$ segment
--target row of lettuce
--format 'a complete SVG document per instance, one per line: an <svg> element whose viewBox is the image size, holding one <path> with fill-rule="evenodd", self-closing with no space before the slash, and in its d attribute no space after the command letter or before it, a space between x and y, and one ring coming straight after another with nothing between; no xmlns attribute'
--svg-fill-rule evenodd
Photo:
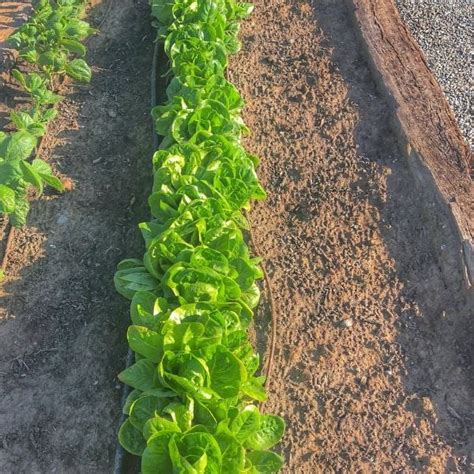
<svg viewBox="0 0 474 474"><path fill-rule="evenodd" d="M280 441L284 431L284 420L278 416L260 413L258 404L266 399L263 376L258 375L260 360L249 341L247 331L260 297L256 280L262 277L259 259L250 257L243 235L249 224L241 211L249 208L251 200L266 198L255 171L258 159L243 148L240 137L248 131L239 115L244 104L237 90L225 77L228 57L239 50L239 22L252 11L252 6L231 0L150 0L158 36L169 59L167 104L155 107L152 112L157 132L162 138L160 149L153 156L154 182L149 201L153 220L140 225L146 247L143 259L128 259L120 263L115 278L117 291L131 300L131 325L126 334L136 362L119 375L119 379L133 388L124 407L127 417L119 432L119 441L127 451L141 457L141 473L277 473L283 465L282 457L269 449Z"/></svg>
<svg viewBox="0 0 474 474"><path fill-rule="evenodd" d="M55 105L63 98L53 91L53 80L62 75L67 75L77 81L89 82L91 78L91 70L83 58L87 51L82 41L95 31L86 22L80 19L84 9L85 0L39 0L29 20L25 23L8 38L9 46L18 51L18 57L26 63L26 73L14 68L12 76L30 98L28 107L20 110L12 111L10 115L13 131L0 131L0 214L7 216L14 227L24 226L29 210L29 192L34 188L39 196L46 184L59 191L65 190L62 182L54 176L49 164L37 157L31 160L41 138L46 132L47 125L56 115Z"/></svg>

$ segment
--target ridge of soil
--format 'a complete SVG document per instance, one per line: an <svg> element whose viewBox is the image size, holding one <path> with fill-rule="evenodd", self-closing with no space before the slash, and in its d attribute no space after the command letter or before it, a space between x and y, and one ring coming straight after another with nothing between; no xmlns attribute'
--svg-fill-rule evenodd
<svg viewBox="0 0 474 474"><path fill-rule="evenodd" d="M266 202L256 204L251 213L255 241L266 262L279 319L274 369L265 410L285 416L288 427L281 447L287 459L285 473L346 472L468 472L474 460L474 405L472 293L467 293L455 244L457 238L439 204L418 185L390 127L391 109L378 91L368 65L359 48L350 13L344 2L293 0L255 0L255 13L242 25L242 51L231 61L229 76L248 102L243 116L253 133L247 141L248 149L262 158L259 174L269 196ZM257 319L257 338L261 352L266 352L270 330L266 306L261 305Z"/></svg>
<svg viewBox="0 0 474 474"><path fill-rule="evenodd" d="M120 412L121 386L115 376L124 368L127 347L125 335L128 324L128 303L115 292L112 279L118 262L123 258L142 254L142 241L136 224L147 215L146 195L151 185L150 173L151 135L149 74L153 49L148 0L123 0L113 3L101 33L90 40L88 59L94 70L91 86L64 85L62 92L67 98L59 107L60 114L51 126L44 144L42 157L75 183L74 191L60 196L50 193L33 203L27 227L16 233L15 245L10 255L6 281L2 285L0 323L0 473L104 473L110 471L115 451L117 422ZM108 2L92 1L89 15L94 25L102 20Z"/></svg>

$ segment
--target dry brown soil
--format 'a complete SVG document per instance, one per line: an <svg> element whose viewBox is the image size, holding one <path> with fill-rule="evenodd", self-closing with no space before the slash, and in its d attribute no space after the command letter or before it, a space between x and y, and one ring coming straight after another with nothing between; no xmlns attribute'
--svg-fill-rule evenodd
<svg viewBox="0 0 474 474"><path fill-rule="evenodd" d="M254 132L246 144L263 159L259 172L270 198L255 207L251 215L257 247L266 260L278 317L278 336L273 374L269 384L270 399L264 407L285 417L289 427L281 448L288 459L286 473L347 472L467 472L472 468L474 411L473 384L473 302L465 292L457 253L453 250L454 237L436 205L417 188L390 129L390 111L376 89L342 1L256 0L256 11L242 29L243 50L229 68L232 78L247 100L244 118ZM268 328L268 322L259 324L260 335ZM262 322L268 316L262 306ZM260 336L264 348L269 342Z"/></svg>
<svg viewBox="0 0 474 474"><path fill-rule="evenodd" d="M25 0L9 1L3 0L0 5L0 58L3 58L3 50L5 47L5 41L11 33L23 23L31 11L31 0Z"/></svg>
<svg viewBox="0 0 474 474"><path fill-rule="evenodd" d="M263 159L259 172L270 198L252 210L255 243L265 259L278 318L278 339L266 410L284 415L289 427L281 448L287 459L286 473L347 472L468 472L473 450L473 322L458 265L459 257L452 249L453 235L437 208L416 185L398 149L389 125L391 112L378 93L358 45L342 1L256 0L256 12L242 27L243 51L232 60L229 74L248 101L244 116L253 133L246 145ZM60 172L76 181L75 191L60 197L51 194L34 204L28 227L18 235L4 289L0 328L0 473L103 473L111 472L120 395L116 375L124 363L127 304L116 295L111 281L116 263L124 256L140 255L140 240L134 225L145 215L151 145L148 96L151 43L146 0L122 0L115 3L101 35L92 41L89 58L95 73L91 87L71 88L46 143L45 155ZM268 352L269 316L266 296L257 318L257 339L261 350ZM98 6L91 13L98 22L104 7Z"/></svg>
<svg viewBox="0 0 474 474"><path fill-rule="evenodd" d="M126 350L125 331L128 324L128 304L115 293L112 280L117 262L124 257L141 254L141 241L136 224L146 216L146 198L150 185L151 128L149 82L152 54L152 37L147 0L116 0L99 35L90 41L88 59L94 70L91 86L63 87L61 92L68 97L60 108L60 116L51 126L42 157L48 159L61 174L75 180L75 190L62 196L51 193L33 204L27 227L18 234L7 271L8 277L2 289L0 320L0 470L1 474L70 473L110 473L113 459L121 390L115 375L124 367ZM90 14L94 24L101 23L107 2L95 2ZM15 89L10 86L1 90L3 103L15 105Z"/></svg>
<svg viewBox="0 0 474 474"><path fill-rule="evenodd" d="M22 1L4 1L0 2L0 99L0 130L3 130L6 124L5 116L7 118L9 110L4 97L5 91L9 78L9 72L14 65L17 52L9 48L6 41L9 35L27 19L31 12L31 0L24 0Z"/></svg>

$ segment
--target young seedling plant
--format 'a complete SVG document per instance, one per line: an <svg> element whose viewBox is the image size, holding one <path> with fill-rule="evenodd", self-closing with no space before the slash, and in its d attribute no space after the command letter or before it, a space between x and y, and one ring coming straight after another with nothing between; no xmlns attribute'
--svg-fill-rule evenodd
<svg viewBox="0 0 474 474"><path fill-rule="evenodd" d="M85 4L85 0L40 0L37 4L31 18L9 37L8 42L13 48L18 50L20 58L31 64L30 69L37 69L24 74L17 69L12 70L12 76L22 88L31 97L31 108L19 111L13 111L10 116L11 121L15 128L14 132L0 132L0 214L8 215L11 223L15 227L24 226L29 210L29 191L33 187L40 196L45 184L59 191L63 191L64 187L60 180L54 176L50 166L39 158L29 161L39 142L46 132L47 124L57 115L54 106L63 98L52 91L53 78L65 74L78 81L89 82L91 78L91 70L83 58L87 48L80 42L95 31L84 21L80 19Z"/></svg>

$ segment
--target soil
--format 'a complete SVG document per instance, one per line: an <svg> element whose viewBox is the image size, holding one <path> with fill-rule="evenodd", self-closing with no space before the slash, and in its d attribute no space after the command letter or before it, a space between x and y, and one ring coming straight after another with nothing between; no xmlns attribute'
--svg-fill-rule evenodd
<svg viewBox="0 0 474 474"><path fill-rule="evenodd" d="M43 147L42 158L47 159L63 177L70 178L75 184L75 191L59 196L51 192L33 203L27 227L17 233L1 295L0 333L0 473L105 473L111 470L115 448L121 389L116 376L124 367L127 348L125 334L128 323L128 303L115 292L112 280L117 263L123 258L143 254L142 243L136 224L147 216L146 198L150 185L152 128L150 117L150 73L153 47L147 0L122 0L112 3L100 33L89 42L88 62L93 66L93 79L90 86L63 85L60 92L67 97L60 107L60 115L51 126ZM95 26L103 20L109 2L91 2L89 16ZM14 95L14 86L8 86L10 96Z"/></svg>
<svg viewBox="0 0 474 474"><path fill-rule="evenodd" d="M31 0L18 0L16 1L2 1L0 8L0 52L3 58L4 49L6 45L5 41L11 33L22 24L31 12Z"/></svg>
<svg viewBox="0 0 474 474"><path fill-rule="evenodd" d="M31 12L31 2L27 0L11 2L5 1L0 4L0 129L3 130L8 123L9 105L7 102L10 98L8 92L9 72L15 64L15 60L17 56L17 52L9 47L6 41L9 35L27 19Z"/></svg>
<svg viewBox="0 0 474 474"><path fill-rule="evenodd" d="M265 260L278 322L275 358L265 410L283 415L289 424L281 449L287 458L286 473L344 472L469 472L474 451L473 422L474 416L472 295L466 293L451 229L435 202L418 187L390 129L392 111L378 91L357 42L344 2L292 0L257 0L254 15L242 25L243 52L232 59L229 74L248 102L243 116L253 132L245 144L263 159L258 172L269 194L268 200L255 206L251 213L254 243ZM0 473L103 473L111 471L121 391L116 376L125 363L128 303L115 294L112 279L117 261L125 257L142 255L142 242L135 224L147 216L146 198L150 188L151 127L149 117L149 73L153 48L146 0L114 1L101 34L90 42L89 62L95 67L91 87L63 87L67 96L44 144L44 155L60 173L76 182L74 191L62 196L51 194L34 203L28 226L17 235L3 290L0 333ZM262 353L269 353L268 287L256 319L256 339ZM107 6L98 4L89 13L98 24Z"/></svg>
<svg viewBox="0 0 474 474"><path fill-rule="evenodd" d="M281 448L287 459L285 473L346 472L469 472L474 460L474 417L472 293L466 294L455 236L437 204L417 186L390 126L392 110L377 89L358 42L344 1L255 0L255 13L242 27L243 51L231 62L230 75L248 103L243 117L253 132L246 145L262 158L259 174L269 194L267 202L256 204L251 214L256 245L265 259L278 319L278 336L266 410L285 416L288 428ZM268 308L262 304L258 318L257 337L262 351L268 352Z"/></svg>

